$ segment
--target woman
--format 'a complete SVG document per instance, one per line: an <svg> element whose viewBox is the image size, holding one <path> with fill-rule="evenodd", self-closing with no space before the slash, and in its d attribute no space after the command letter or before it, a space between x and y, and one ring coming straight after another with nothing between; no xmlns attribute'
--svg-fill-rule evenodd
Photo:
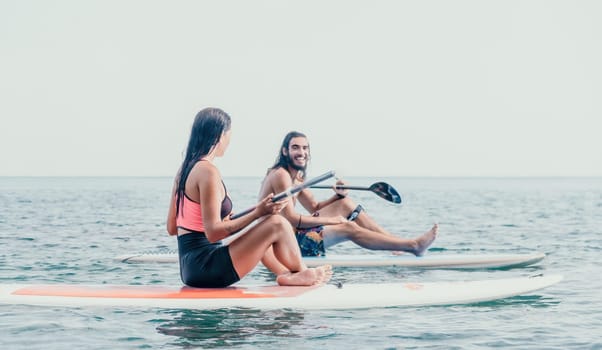
<svg viewBox="0 0 602 350"><path fill-rule="evenodd" d="M255 268L268 249L272 248L276 258L282 265L272 270L277 276L277 284L306 286L326 282L332 274L330 266L323 266L316 268L308 268L302 261L300 252L290 224L279 213L289 200L272 203L273 194L268 195L260 201L252 212L239 218L230 220L232 205L219 171L213 163L214 158L223 156L229 144L231 135L231 121L229 115L217 108L205 108L197 114L193 124L185 158L174 181L174 187L167 222L167 230L170 235L177 235L179 254L181 279L187 285L195 287L223 287L231 285ZM218 241L244 229L248 230L228 245L223 245ZM257 224L251 227L253 221L262 218Z"/></svg>

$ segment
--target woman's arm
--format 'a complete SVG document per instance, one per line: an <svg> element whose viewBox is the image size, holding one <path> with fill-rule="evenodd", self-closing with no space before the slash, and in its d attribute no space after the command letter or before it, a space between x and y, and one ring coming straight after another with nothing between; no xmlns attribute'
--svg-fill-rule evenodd
<svg viewBox="0 0 602 350"><path fill-rule="evenodd" d="M166 228L169 235L177 235L176 214L176 198L177 184L177 180L176 180L173 187L170 202L167 218Z"/></svg>
<svg viewBox="0 0 602 350"><path fill-rule="evenodd" d="M206 236L210 242L215 242L223 239L247 227L257 219L267 214L271 213L274 207L283 206L282 202L271 203L271 195L263 199L252 212L239 218L232 220L221 220L221 204L225 194L221 177L217 169L211 164L204 162L197 165L199 169L193 169L195 182L197 186ZM194 176L192 171L190 176Z"/></svg>

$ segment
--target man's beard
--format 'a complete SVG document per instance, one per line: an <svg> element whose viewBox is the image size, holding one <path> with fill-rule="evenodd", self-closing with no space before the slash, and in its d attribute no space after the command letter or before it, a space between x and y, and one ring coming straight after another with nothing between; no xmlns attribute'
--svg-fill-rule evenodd
<svg viewBox="0 0 602 350"><path fill-rule="evenodd" d="M307 167L307 163L306 161L305 165L299 166L301 165L296 165L290 155L287 155L286 157L288 165L288 166L298 171L303 171L301 172L305 173Z"/></svg>

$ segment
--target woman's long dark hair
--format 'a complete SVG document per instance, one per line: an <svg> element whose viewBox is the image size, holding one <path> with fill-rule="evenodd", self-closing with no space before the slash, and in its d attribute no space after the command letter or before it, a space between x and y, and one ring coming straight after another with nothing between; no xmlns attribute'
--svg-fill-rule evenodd
<svg viewBox="0 0 602 350"><path fill-rule="evenodd" d="M186 181L194 165L203 157L209 154L219 141L223 133L228 131L231 126L231 119L229 115L222 110L217 108L205 108L197 113L193 123L185 157L180 169L176 194L176 215L178 214L185 189Z"/></svg>
<svg viewBox="0 0 602 350"><path fill-rule="evenodd" d="M281 146L280 146L278 155L274 164L268 171L276 169L281 167L288 170L288 166L290 165L290 157L283 155L282 149L284 148L288 150L292 138L299 137L307 138L306 134L296 131L290 131L284 138ZM306 175L304 171L301 178L305 179Z"/></svg>

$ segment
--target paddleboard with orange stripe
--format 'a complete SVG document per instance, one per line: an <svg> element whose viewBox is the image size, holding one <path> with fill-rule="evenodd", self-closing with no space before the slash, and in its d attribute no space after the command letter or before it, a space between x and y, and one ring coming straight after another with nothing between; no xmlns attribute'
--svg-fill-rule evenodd
<svg viewBox="0 0 602 350"><path fill-rule="evenodd" d="M201 309L240 308L275 309L282 308L305 309L342 309L415 306L448 305L475 303L496 300L530 293L550 286L562 280L562 275L539 276L467 281L404 283L325 285L306 287L290 287L273 285L265 286L237 286L225 288L205 288L175 287L156 285L88 285L66 284L0 284L0 304L16 304L50 306L79 307L86 306Z"/></svg>

